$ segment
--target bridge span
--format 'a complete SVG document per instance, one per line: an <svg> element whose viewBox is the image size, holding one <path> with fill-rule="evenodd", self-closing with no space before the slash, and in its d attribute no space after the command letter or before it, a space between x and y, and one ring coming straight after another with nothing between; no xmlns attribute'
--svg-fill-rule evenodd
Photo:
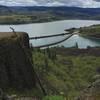
<svg viewBox="0 0 100 100"><path fill-rule="evenodd" d="M56 45L65 41L72 37L72 36L76 34L77 33L73 33L71 34L68 36L67 36L62 40L52 43L42 45L38 46L32 46L35 48L43 48Z"/></svg>
<svg viewBox="0 0 100 100"><path fill-rule="evenodd" d="M43 36L31 37L29 38L30 40L37 39L47 38L60 36L64 36L72 33L60 33L60 34L48 35Z"/></svg>

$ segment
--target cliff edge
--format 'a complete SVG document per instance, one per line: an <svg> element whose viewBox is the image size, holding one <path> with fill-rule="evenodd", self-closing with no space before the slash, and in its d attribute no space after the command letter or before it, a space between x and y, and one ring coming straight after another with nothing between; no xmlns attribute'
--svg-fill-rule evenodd
<svg viewBox="0 0 100 100"><path fill-rule="evenodd" d="M10 88L21 89L30 88L34 87L35 83L34 76L33 67L29 59L29 58L31 59L30 49L29 44L29 38L27 33L21 32L15 32L17 33L9 32L0 32L0 88L5 89Z"/></svg>

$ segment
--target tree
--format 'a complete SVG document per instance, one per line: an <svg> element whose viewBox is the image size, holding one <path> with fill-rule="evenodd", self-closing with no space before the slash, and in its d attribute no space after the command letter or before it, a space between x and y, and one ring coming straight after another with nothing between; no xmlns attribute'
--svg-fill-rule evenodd
<svg viewBox="0 0 100 100"><path fill-rule="evenodd" d="M78 43L76 41L75 47L78 48Z"/></svg>

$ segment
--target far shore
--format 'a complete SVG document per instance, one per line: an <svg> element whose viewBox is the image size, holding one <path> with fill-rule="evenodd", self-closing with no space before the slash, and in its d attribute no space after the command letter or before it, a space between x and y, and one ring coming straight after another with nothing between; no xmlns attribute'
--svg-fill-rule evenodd
<svg viewBox="0 0 100 100"><path fill-rule="evenodd" d="M43 20L39 21L36 21L32 20L34 21L30 21L26 22L28 21L20 22L21 21L13 22L15 21L11 22L6 22L6 18L4 22L3 21L1 22L0 20L0 25L19 25L32 24L37 24L41 23L39 24L45 23L49 23L53 22L64 21L69 20L67 21L76 20L90 21L100 21L100 20L96 20L86 19L59 19L46 21L41 21Z"/></svg>

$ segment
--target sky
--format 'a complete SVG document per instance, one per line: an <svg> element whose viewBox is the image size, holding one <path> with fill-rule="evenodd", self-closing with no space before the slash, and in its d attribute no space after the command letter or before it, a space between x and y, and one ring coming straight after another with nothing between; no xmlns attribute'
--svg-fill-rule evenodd
<svg viewBox="0 0 100 100"><path fill-rule="evenodd" d="M100 9L100 0L0 0L0 5L13 6L70 6L79 7L88 8L86 7L91 8L98 8L99 7Z"/></svg>

